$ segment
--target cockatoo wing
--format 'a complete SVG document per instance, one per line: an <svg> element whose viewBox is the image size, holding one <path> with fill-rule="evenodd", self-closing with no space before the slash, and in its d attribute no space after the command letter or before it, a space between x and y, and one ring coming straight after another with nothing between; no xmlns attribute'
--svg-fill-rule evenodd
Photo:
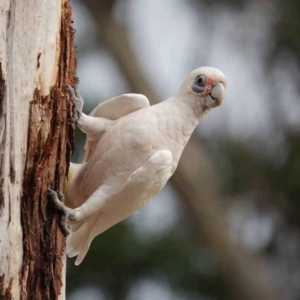
<svg viewBox="0 0 300 300"><path fill-rule="evenodd" d="M149 99L148 101L147 97L141 94L135 94L124 94L110 99L104 102L99 104L98 106L93 109L90 115L96 117L103 117L108 119L115 120L123 116L140 109L150 106Z"/></svg>
<svg viewBox="0 0 300 300"><path fill-rule="evenodd" d="M139 94L124 94L117 97L112 98L100 104L91 111L90 116L97 117L101 117L112 120L115 120L142 108L149 107L150 105L149 101L145 95ZM88 161L96 146L99 140L100 139L91 141L87 139L85 143L86 154L84 159L84 163Z"/></svg>
<svg viewBox="0 0 300 300"><path fill-rule="evenodd" d="M67 253L69 257L78 256L75 263L77 266L83 260L89 248L91 241L99 234L103 232L112 226L126 218L138 210L142 206L146 204L165 184L174 172L173 157L170 151L166 150L161 150L153 154L146 163L135 171L127 180L119 192L112 195L106 202L102 209L94 214L82 220L83 222L79 222L79 226L76 228L75 223L71 228L72 232L67 238L66 244L67 248Z"/></svg>

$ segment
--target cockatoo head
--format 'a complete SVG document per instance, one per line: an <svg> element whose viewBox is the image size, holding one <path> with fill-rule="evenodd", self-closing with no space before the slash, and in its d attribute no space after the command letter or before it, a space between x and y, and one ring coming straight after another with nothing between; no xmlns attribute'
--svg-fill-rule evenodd
<svg viewBox="0 0 300 300"><path fill-rule="evenodd" d="M199 102L200 106L204 109L208 109L216 107L221 105L224 96L224 92L227 82L225 75L219 70L215 68L209 67L200 67L190 73L184 81L182 85L177 93L181 98L186 98L186 97L194 99Z"/></svg>

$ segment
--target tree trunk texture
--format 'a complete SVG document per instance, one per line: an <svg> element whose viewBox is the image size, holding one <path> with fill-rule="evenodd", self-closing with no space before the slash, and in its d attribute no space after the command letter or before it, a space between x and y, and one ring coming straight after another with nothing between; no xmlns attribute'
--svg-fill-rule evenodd
<svg viewBox="0 0 300 300"><path fill-rule="evenodd" d="M47 199L47 188L63 191L70 157L73 150L73 140L74 128L66 123L74 108L64 88L64 84L72 84L72 74L76 69L76 64L71 15L69 0L28 0L24 1L0 0L0 299L44 299L64 299L65 274L65 243L64 238L58 226L58 216L56 210Z"/></svg>

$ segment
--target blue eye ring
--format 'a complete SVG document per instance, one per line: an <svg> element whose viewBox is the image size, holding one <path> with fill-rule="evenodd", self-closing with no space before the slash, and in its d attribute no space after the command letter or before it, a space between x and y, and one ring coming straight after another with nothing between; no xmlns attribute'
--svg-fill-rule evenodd
<svg viewBox="0 0 300 300"><path fill-rule="evenodd" d="M194 83L192 85L192 90L197 93L202 93L204 91L207 81L207 79L205 75L200 75L196 77Z"/></svg>

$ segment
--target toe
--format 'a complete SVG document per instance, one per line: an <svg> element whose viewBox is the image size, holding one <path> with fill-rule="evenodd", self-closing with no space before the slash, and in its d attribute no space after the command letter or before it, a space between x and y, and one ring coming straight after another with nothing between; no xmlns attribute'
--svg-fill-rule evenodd
<svg viewBox="0 0 300 300"><path fill-rule="evenodd" d="M65 90L69 92L70 91L74 90L73 89L70 85L65 84L64 89L65 87Z"/></svg>

